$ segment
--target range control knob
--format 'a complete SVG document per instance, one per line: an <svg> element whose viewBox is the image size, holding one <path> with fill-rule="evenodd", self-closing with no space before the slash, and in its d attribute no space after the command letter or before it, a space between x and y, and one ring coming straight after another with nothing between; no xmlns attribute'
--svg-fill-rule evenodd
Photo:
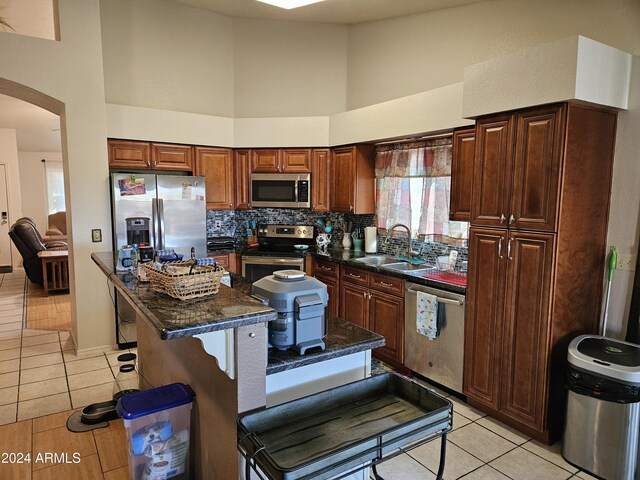
<svg viewBox="0 0 640 480"><path fill-rule="evenodd" d="M303 234L307 235L305 234L307 234L307 230L303 230Z"/></svg>
<svg viewBox="0 0 640 480"><path fill-rule="evenodd" d="M300 229L298 230L298 234L301 234L302 233Z"/></svg>

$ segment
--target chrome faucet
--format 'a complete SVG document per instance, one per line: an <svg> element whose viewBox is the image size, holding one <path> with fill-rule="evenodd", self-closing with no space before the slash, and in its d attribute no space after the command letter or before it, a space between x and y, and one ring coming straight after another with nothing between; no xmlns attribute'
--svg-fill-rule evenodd
<svg viewBox="0 0 640 480"><path fill-rule="evenodd" d="M411 245L411 231L409 227L403 224L398 223L393 225L387 229L387 235L385 241L385 245L388 243L390 234L394 229L399 227L404 228L407 232L407 237L408 235L407 242L408 242L407 249L407 258L410 259L414 256L418 256L420 254L417 252L412 250Z"/></svg>

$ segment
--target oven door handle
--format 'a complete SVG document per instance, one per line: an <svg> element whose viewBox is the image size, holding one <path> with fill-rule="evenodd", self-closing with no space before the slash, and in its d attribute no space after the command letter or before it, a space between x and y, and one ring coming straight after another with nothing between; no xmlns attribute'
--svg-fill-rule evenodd
<svg viewBox="0 0 640 480"><path fill-rule="evenodd" d="M242 256L242 264L274 265L281 264L300 265L304 265L304 258L285 258L263 257L246 256Z"/></svg>

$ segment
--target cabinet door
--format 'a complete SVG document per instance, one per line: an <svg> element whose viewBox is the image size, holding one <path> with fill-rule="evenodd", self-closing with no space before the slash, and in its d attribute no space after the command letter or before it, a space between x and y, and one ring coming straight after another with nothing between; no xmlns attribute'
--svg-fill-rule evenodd
<svg viewBox="0 0 640 480"><path fill-rule="evenodd" d="M516 118L516 145L513 172L513 186L509 222L510 228L526 229L542 231L555 231L560 182L560 176L563 154L563 145L565 109L562 105L526 111L518 114Z"/></svg>
<svg viewBox="0 0 640 480"><path fill-rule="evenodd" d="M230 262L229 261L229 256L228 254L226 255L216 255L213 257L216 261L216 264L221 267L228 271L229 271Z"/></svg>
<svg viewBox="0 0 640 480"><path fill-rule="evenodd" d="M140 169L147 169L151 168L151 153L150 144L146 142L141 142L121 140L114 140L108 139L108 150L109 168Z"/></svg>
<svg viewBox="0 0 640 480"><path fill-rule="evenodd" d="M340 317L345 320L367 329L369 328L368 320L369 314L369 302L366 288L361 286L345 282L340 282Z"/></svg>
<svg viewBox="0 0 640 480"><path fill-rule="evenodd" d="M311 149L283 149L281 161L282 163L281 171L289 173L311 173Z"/></svg>
<svg viewBox="0 0 640 480"><path fill-rule="evenodd" d="M329 313L337 317L341 316L340 315L340 294L339 283L338 279L330 277L325 275L317 274L315 277L327 286L328 297L328 307Z"/></svg>
<svg viewBox="0 0 640 480"><path fill-rule="evenodd" d="M385 337L385 346L379 348L374 351L377 356L401 363L404 361L404 299L374 290L370 290L371 297L369 301L369 329Z"/></svg>
<svg viewBox="0 0 640 480"><path fill-rule="evenodd" d="M518 232L511 232L507 244L507 277L505 299L504 339L502 353L502 377L501 412L538 430L543 429L545 419L549 354L547 346L550 326L550 288L553 266L555 235Z"/></svg>
<svg viewBox="0 0 640 480"><path fill-rule="evenodd" d="M195 174L206 177L206 202L207 209L220 210L226 210L233 209L234 194L233 187L232 149L213 148L196 147L196 163Z"/></svg>
<svg viewBox="0 0 640 480"><path fill-rule="evenodd" d="M469 263L467 295L467 308L465 314L465 345L463 390L464 394L494 410L498 410L500 389L502 344L504 309L504 286L505 282L507 230L495 229L484 229L472 227L470 231L469 244Z"/></svg>
<svg viewBox="0 0 640 480"><path fill-rule="evenodd" d="M475 131L475 151L471 211L471 223L480 226L505 226L509 214L511 174L512 170L514 123L513 115L498 115L477 120Z"/></svg>
<svg viewBox="0 0 640 480"><path fill-rule="evenodd" d="M313 149L312 154L311 187L312 211L322 212L329 211L329 204L330 200L329 196L330 188L330 149Z"/></svg>
<svg viewBox="0 0 640 480"><path fill-rule="evenodd" d="M234 150L234 172L235 194L235 206L236 210L246 210L250 209L250 150Z"/></svg>
<svg viewBox="0 0 640 480"><path fill-rule="evenodd" d="M472 185L474 162L475 138L475 128L456 130L453 134L453 145L451 175L450 219L458 221L469 221L471 213L471 205Z"/></svg>
<svg viewBox="0 0 640 480"><path fill-rule="evenodd" d="M183 171L191 172L193 169L193 147L185 145L176 145L152 143L152 164L153 168L162 170Z"/></svg>
<svg viewBox="0 0 640 480"><path fill-rule="evenodd" d="M345 147L332 150L331 173L330 210L334 212L343 212L350 213L354 210L355 196L355 178L356 172L355 168L356 156L356 147Z"/></svg>
<svg viewBox="0 0 640 480"><path fill-rule="evenodd" d="M255 149L251 151L251 173L279 173L281 166L281 149Z"/></svg>

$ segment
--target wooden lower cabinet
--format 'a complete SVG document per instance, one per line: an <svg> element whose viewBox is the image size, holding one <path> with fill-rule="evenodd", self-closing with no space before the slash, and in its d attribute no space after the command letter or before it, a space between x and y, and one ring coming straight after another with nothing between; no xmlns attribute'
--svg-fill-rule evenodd
<svg viewBox="0 0 640 480"><path fill-rule="evenodd" d="M339 280L330 276L328 276L316 273L315 278L322 282L327 286L328 298L328 305L329 313L337 317L340 317L340 297Z"/></svg>
<svg viewBox="0 0 640 480"><path fill-rule="evenodd" d="M549 333L553 327L551 311L551 283L555 250L555 234L525 232L502 229L486 229L472 227L470 232L465 347L464 393L470 404L490 413L513 426L543 441L548 441L549 379L549 366L552 353L549 340Z"/></svg>
<svg viewBox="0 0 640 480"><path fill-rule="evenodd" d="M362 286L349 283L343 280L340 285L340 317L345 320L369 330L369 301L367 295L367 288Z"/></svg>
<svg viewBox="0 0 640 480"><path fill-rule="evenodd" d="M376 356L387 361L403 363L404 357L404 300L405 299L370 289L369 308L369 329L385 337L386 342L384 346L375 350Z"/></svg>

